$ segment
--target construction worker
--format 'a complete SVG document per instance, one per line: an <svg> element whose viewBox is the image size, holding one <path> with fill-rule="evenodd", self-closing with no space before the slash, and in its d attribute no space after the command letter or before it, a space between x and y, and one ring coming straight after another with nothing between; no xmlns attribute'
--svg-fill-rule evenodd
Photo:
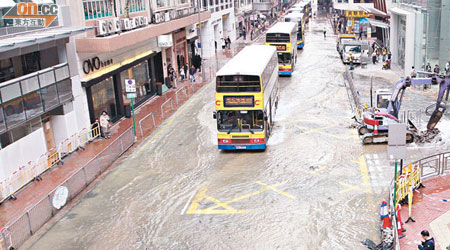
<svg viewBox="0 0 450 250"><path fill-rule="evenodd" d="M411 74L411 78L416 78L417 74L416 73L415 68L416 67L412 66Z"/></svg>
<svg viewBox="0 0 450 250"><path fill-rule="evenodd" d="M382 51L382 57L384 63L386 61L386 57L387 53L386 48L383 48Z"/></svg>

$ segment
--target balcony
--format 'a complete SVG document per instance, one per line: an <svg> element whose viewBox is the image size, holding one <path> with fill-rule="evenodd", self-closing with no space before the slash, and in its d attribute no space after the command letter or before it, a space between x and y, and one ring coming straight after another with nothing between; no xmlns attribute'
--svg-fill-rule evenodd
<svg viewBox="0 0 450 250"><path fill-rule="evenodd" d="M272 2L268 1L270 2L253 2L252 5L252 9L255 11L269 11L274 7L277 5L277 1Z"/></svg>
<svg viewBox="0 0 450 250"><path fill-rule="evenodd" d="M66 102L72 100L72 92L69 68L67 63L62 63L30 74L1 83L0 88L1 101L0 108L0 132L11 129L25 122L53 109Z"/></svg>
<svg viewBox="0 0 450 250"><path fill-rule="evenodd" d="M181 18L157 24L153 24L140 28L122 33L104 37L88 37L76 39L77 53L108 53L143 42L151 38L153 38L193 24L198 23L198 14L193 14ZM201 22L207 20L211 17L211 13L208 11L204 11L200 13Z"/></svg>

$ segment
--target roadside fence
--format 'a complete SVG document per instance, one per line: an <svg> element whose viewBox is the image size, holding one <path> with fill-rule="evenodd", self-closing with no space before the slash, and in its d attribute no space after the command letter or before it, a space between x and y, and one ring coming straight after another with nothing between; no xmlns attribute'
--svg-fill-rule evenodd
<svg viewBox="0 0 450 250"><path fill-rule="evenodd" d="M98 176L102 173L118 158L129 148L134 144L135 140L133 129L134 128L130 127L103 150L99 153L82 168L74 173L59 185L68 188L68 193L67 202L71 201L77 195L84 189ZM33 235L49 220L59 211L53 205L53 200L56 189L49 193L15 220L7 224L0 231L0 243L3 242L2 246L6 249L13 247L17 249L28 239Z"/></svg>
<svg viewBox="0 0 450 250"><path fill-rule="evenodd" d="M0 182L0 202L3 202L4 200L9 198L16 199L15 194L18 191L25 185L34 180L39 180L41 179L40 175L50 168L58 164L63 164L62 159L66 156L81 148L81 149L88 143L100 136L100 128L98 123L93 123L90 128L85 128L79 132L72 135L61 142L56 146L40 156L36 161L30 161L25 165L20 167L7 178Z"/></svg>
<svg viewBox="0 0 450 250"><path fill-rule="evenodd" d="M359 95L354 85L353 78L349 70L347 68L346 70L343 74L344 79L344 83L346 84L347 89L351 90L350 91L351 97L354 104L353 106L355 107L357 115L360 116L361 112L362 112L362 108Z"/></svg>
<svg viewBox="0 0 450 250"><path fill-rule="evenodd" d="M397 222L395 207L399 204L408 204L409 212L409 217L407 221L414 221L411 216L412 212L413 194L414 191L422 186L422 180L429 178L450 173L450 152L446 152L437 154L426 157L412 163L409 163L408 166L401 166L399 173L397 173L397 180L392 179L389 190L389 196L391 212L391 218L394 236L394 249L399 250L400 248L398 233L399 224ZM394 196L395 184L397 187L397 191Z"/></svg>

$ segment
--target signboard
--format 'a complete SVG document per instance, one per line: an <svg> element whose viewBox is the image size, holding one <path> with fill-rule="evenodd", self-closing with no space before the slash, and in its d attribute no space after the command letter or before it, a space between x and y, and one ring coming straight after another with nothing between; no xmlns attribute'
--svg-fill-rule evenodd
<svg viewBox="0 0 450 250"><path fill-rule="evenodd" d="M272 46L276 46L278 52L279 51L286 51L286 45L281 45L277 44L279 45L275 44L269 44Z"/></svg>
<svg viewBox="0 0 450 250"><path fill-rule="evenodd" d="M13 26L24 27L47 27L57 18L58 14L58 6L52 2L49 3L45 2L22 2L18 3L7 11L2 17L4 19L9 19L13 20ZM4 0L1 2L5 2Z"/></svg>
<svg viewBox="0 0 450 250"><path fill-rule="evenodd" d="M172 35L170 34L168 35L162 35L158 36L158 47L163 47L161 48L167 47L171 47L173 46L173 42Z"/></svg>
<svg viewBox="0 0 450 250"><path fill-rule="evenodd" d="M136 86L135 79L125 79L125 85L126 93L135 93L136 91Z"/></svg>
<svg viewBox="0 0 450 250"><path fill-rule="evenodd" d="M371 15L363 11L345 11L345 16L348 17L356 17L354 18L368 17Z"/></svg>
<svg viewBox="0 0 450 250"><path fill-rule="evenodd" d="M369 25L367 28L367 40L371 40L371 31L372 33L371 28Z"/></svg>
<svg viewBox="0 0 450 250"><path fill-rule="evenodd" d="M63 186L58 186L56 189L52 200L52 204L54 208L59 209L63 207L66 203L68 198L69 192L67 187Z"/></svg>
<svg viewBox="0 0 450 250"><path fill-rule="evenodd" d="M388 154L389 158L397 160L402 159L406 159L406 124L390 124L388 130Z"/></svg>
<svg viewBox="0 0 450 250"><path fill-rule="evenodd" d="M347 22L347 26L352 26L352 20L348 20Z"/></svg>
<svg viewBox="0 0 450 250"><path fill-rule="evenodd" d="M135 93L127 93L127 95L126 95L128 99L132 99L137 97L137 94Z"/></svg>
<svg viewBox="0 0 450 250"><path fill-rule="evenodd" d="M254 105L254 97L252 96L224 96L224 107L253 107Z"/></svg>

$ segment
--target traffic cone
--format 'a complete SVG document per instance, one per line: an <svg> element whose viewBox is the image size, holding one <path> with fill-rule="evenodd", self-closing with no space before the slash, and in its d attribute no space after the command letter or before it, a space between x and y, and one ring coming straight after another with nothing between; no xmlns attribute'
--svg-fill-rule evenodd
<svg viewBox="0 0 450 250"><path fill-rule="evenodd" d="M403 227L403 222L402 224L400 209L401 211L401 206L402 205L398 204L396 210L397 223L397 227L399 239L400 239L406 236L402 233L406 231Z"/></svg>
<svg viewBox="0 0 450 250"><path fill-rule="evenodd" d="M382 228L390 228L391 226L391 222L389 216L388 210L387 203L386 201L383 201L380 208L380 219L382 222Z"/></svg>
<svg viewBox="0 0 450 250"><path fill-rule="evenodd" d="M378 129L376 124L374 127L374 132L373 133L374 135L378 135Z"/></svg>

